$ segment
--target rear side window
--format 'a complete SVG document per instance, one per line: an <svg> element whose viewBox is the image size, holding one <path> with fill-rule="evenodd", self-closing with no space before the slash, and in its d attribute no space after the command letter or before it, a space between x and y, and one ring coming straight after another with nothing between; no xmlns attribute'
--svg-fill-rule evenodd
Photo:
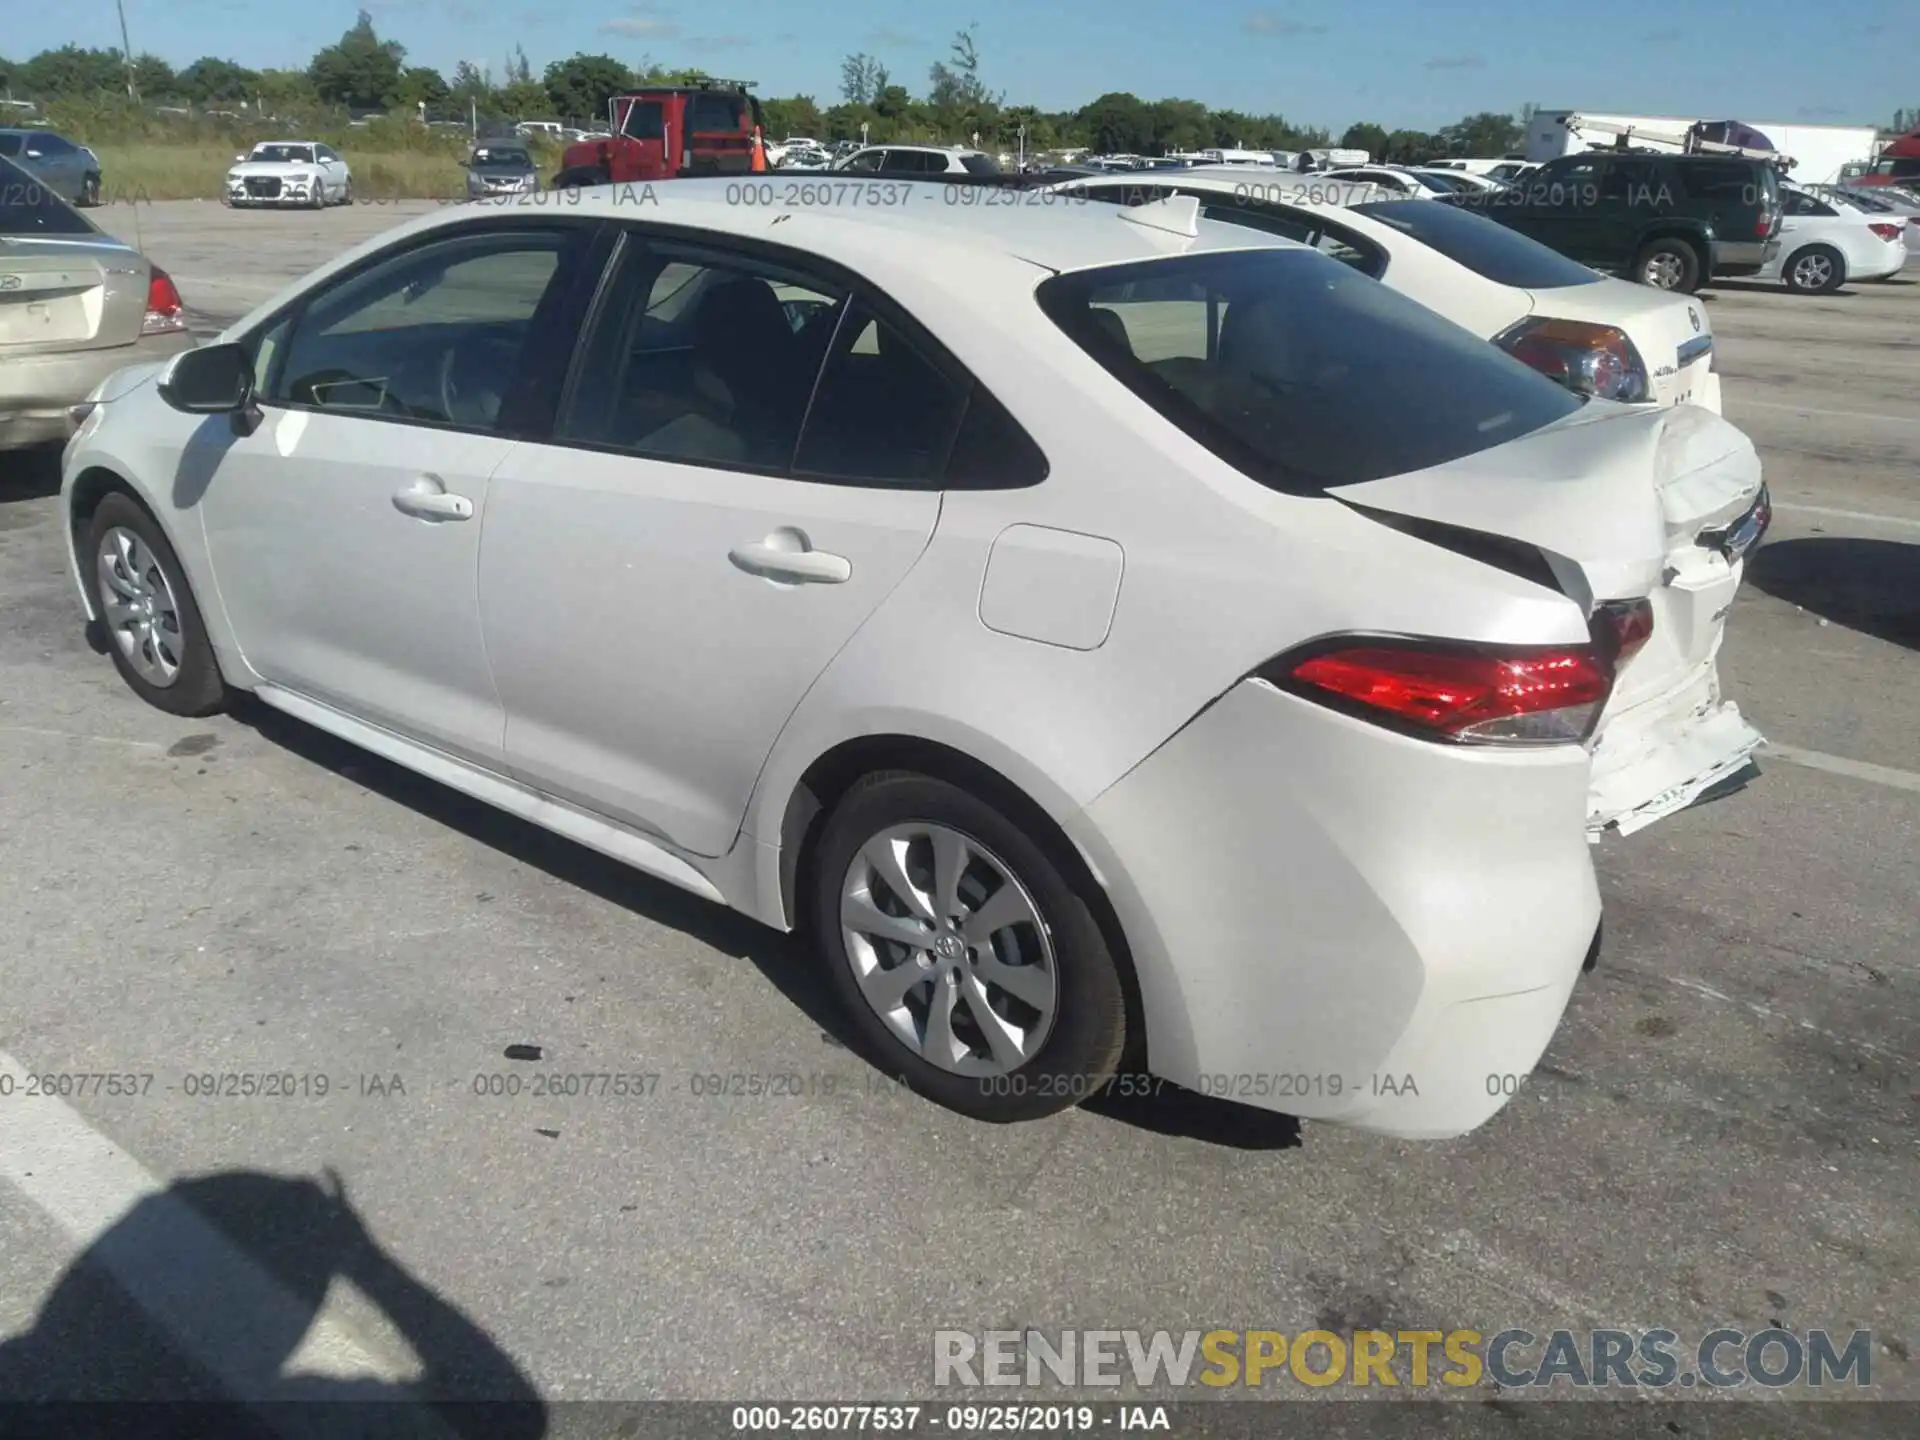
<svg viewBox="0 0 1920 1440"><path fill-rule="evenodd" d="M1758 204L1767 192L1762 179L1762 167L1743 163L1708 160L1699 160L1674 167L1687 194L1693 198L1745 204Z"/></svg>
<svg viewBox="0 0 1920 1440"><path fill-rule="evenodd" d="M690 97L687 108L689 131L696 133L736 132L745 129L745 106L741 97L725 93L699 92Z"/></svg>
<svg viewBox="0 0 1920 1440"><path fill-rule="evenodd" d="M1446 464L1536 431L1578 411L1582 399L1473 334L1344 265L1302 250L1267 250L1194 255L1064 274L1043 283L1037 294L1044 313L1135 395L1214 454L1269 488L1303 494Z"/></svg>
<svg viewBox="0 0 1920 1440"><path fill-rule="evenodd" d="M1457 263L1494 282L1523 289L1554 289L1596 283L1601 276L1513 229L1470 210L1415 200L1367 203L1353 207L1355 213L1376 220L1428 246Z"/></svg>
<svg viewBox="0 0 1920 1440"><path fill-rule="evenodd" d="M897 330L858 301L843 318L809 408L793 466L796 475L915 487L938 485L967 402L967 390L950 379Z"/></svg>

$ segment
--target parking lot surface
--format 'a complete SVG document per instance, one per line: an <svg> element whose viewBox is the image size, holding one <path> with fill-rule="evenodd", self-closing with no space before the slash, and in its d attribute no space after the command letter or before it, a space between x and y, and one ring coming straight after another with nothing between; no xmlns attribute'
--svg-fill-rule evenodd
<svg viewBox="0 0 1920 1440"><path fill-rule="evenodd" d="M1920 408L1920 267L1903 280L1812 299L1731 283L1710 292L1728 415L1759 443L1778 514L1728 624L1725 683L1773 745L1749 788L1598 848L1607 942L1539 1070L1495 1121L1458 1142L1412 1145L1179 1095L1112 1101L1018 1128L986 1128L886 1088L842 1043L826 990L798 945L269 712L182 721L143 706L86 642L62 554L52 462L0 458L0 1073L153 1077L52 1104L0 1097L0 1324L65 1392L187 1391L232 1373L232 1352L131 1316L142 1283L168 1289L130 1245L120 1283L52 1308L75 1257L141 1198L201 1176L196 1209L151 1200L151 1230L209 1274L307 1296L322 1315L305 1341L375 1375L451 1369L477 1390L578 1398L880 1398L930 1394L936 1329L1476 1328L1871 1329L1877 1394L1920 1399L1920 1065ZM181 203L99 213L174 275L201 328L216 329L312 266L427 205L276 215ZM334 1232L308 1221L329 1169L392 1264L448 1308L403 1340L384 1326L379 1278L327 1286ZM626 1092L532 1094L538 1075L652 1076ZM798 1077L799 1094L735 1092L729 1077ZM224 1075L278 1076L275 1094L228 1092Z"/></svg>

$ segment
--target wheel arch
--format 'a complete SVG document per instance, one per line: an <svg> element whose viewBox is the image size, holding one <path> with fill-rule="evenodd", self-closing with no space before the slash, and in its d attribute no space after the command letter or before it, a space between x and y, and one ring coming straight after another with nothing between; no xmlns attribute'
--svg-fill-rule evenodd
<svg viewBox="0 0 1920 1440"><path fill-rule="evenodd" d="M910 771L946 781L993 805L1025 829L1085 900L1118 967L1125 1000L1128 1047L1122 1068L1145 1069L1144 1007L1136 967L1126 933L1094 862L1068 834L1061 821L1067 810L1056 810L1030 793L1030 788L1047 792L1055 808L1065 804L1065 797L1029 773L1024 784L1008 773L1018 762L1003 770L958 745L905 730L888 730L845 737L817 754L791 784L784 784L778 810L777 849L770 879L777 888L776 909L790 932L804 924L812 858L822 829L835 804L859 779L879 771Z"/></svg>
<svg viewBox="0 0 1920 1440"><path fill-rule="evenodd" d="M179 547L171 530L149 502L125 476L105 464L94 463L79 472L67 486L65 504L67 541L72 572L79 590L83 608L89 623L101 620L92 590L86 582L83 556L86 533L100 505L111 494L124 494L149 515L178 555Z"/></svg>

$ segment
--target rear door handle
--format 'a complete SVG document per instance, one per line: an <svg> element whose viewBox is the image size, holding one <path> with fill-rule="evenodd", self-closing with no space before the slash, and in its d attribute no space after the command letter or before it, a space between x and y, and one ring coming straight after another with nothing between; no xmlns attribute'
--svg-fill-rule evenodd
<svg viewBox="0 0 1920 1440"><path fill-rule="evenodd" d="M851 562L841 556L813 549L804 533L790 527L775 531L759 542L737 546L729 552L731 561L742 570L771 580L795 583L843 584L852 574Z"/></svg>
<svg viewBox="0 0 1920 1440"><path fill-rule="evenodd" d="M394 506L404 513L426 520L468 520L474 515L474 503L467 497L447 491L437 477L423 476L411 486L396 493L393 497Z"/></svg>

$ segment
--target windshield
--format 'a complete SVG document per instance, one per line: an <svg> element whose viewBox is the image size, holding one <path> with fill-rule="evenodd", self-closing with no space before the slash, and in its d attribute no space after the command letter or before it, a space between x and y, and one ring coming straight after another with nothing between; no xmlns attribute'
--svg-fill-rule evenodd
<svg viewBox="0 0 1920 1440"><path fill-rule="evenodd" d="M1314 252L1290 247L1186 256L1063 274L1041 284L1036 294L1048 318L1141 399L1215 455L1271 489L1303 494L1441 465L1521 437L1577 411L1583 400L1486 341L1353 269Z"/></svg>
<svg viewBox="0 0 1920 1440"><path fill-rule="evenodd" d="M1352 207L1355 213L1367 216L1433 248L1455 262L1496 283L1529 290L1554 289L1596 283L1603 277L1535 240L1471 210L1423 201L1396 200L1366 203Z"/></svg>
<svg viewBox="0 0 1920 1440"><path fill-rule="evenodd" d="M1414 179L1430 191L1441 194L1454 193L1462 188L1458 182L1451 179L1423 172L1411 172Z"/></svg>
<svg viewBox="0 0 1920 1440"><path fill-rule="evenodd" d="M514 147L488 146L475 150L471 164L476 168L505 168L524 169L533 166L529 152L522 148Z"/></svg>
<svg viewBox="0 0 1920 1440"><path fill-rule="evenodd" d="M0 157L0 236L88 236L100 233L95 226L77 211L71 208L43 183L6 159Z"/></svg>
<svg viewBox="0 0 1920 1440"><path fill-rule="evenodd" d="M313 163L314 157L311 147L287 144L263 144L255 147L248 157L250 162L289 164Z"/></svg>

